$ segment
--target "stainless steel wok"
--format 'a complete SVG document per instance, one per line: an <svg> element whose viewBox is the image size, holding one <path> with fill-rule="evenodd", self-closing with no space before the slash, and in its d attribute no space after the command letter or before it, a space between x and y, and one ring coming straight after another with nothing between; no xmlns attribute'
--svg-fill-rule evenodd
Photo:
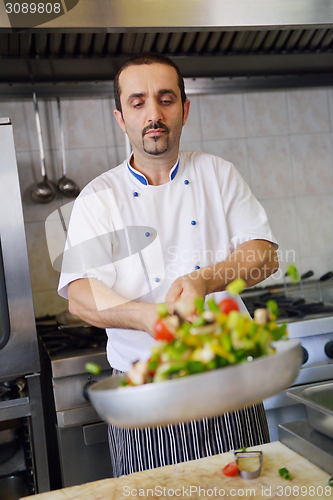
<svg viewBox="0 0 333 500"><path fill-rule="evenodd" d="M125 376L124 374L111 377L92 385L88 390L89 397L91 402L102 419L117 426L130 428L137 427L152 427L218 415L254 404L291 386L298 374L302 363L302 349L297 338L288 340L281 340L275 343L276 354L261 357L249 362L186 377L138 386L119 387Z"/></svg>

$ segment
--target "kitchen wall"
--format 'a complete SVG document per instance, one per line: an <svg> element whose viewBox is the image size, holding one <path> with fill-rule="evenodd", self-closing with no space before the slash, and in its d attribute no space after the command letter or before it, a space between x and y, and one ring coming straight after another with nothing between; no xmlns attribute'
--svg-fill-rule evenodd
<svg viewBox="0 0 333 500"><path fill-rule="evenodd" d="M234 163L266 210L274 233L280 244L281 272L265 281L268 285L282 282L287 262L295 262L301 273L313 269L316 278L333 268L333 88L253 92L198 96L190 96L191 104L190 116L183 132L181 148L203 151L221 156ZM54 201L44 206L31 201L31 186L41 180L38 144L32 100L17 101L0 101L0 117L9 116L13 123L22 196L33 293L36 316L55 314L67 308L67 302L56 294L58 274L52 267L48 255L45 233L45 218L59 207L70 201L58 195ZM62 99L62 106L66 145L67 175L78 183L81 188L97 175L115 166L125 159L125 143L124 138L113 117L113 100L106 98ZM61 178L61 169L56 100L40 101L40 111L48 177L54 180Z"/></svg>

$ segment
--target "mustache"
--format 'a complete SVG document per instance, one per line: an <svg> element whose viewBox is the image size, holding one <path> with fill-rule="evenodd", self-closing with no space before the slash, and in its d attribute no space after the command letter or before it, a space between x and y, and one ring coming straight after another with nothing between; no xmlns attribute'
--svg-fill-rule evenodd
<svg viewBox="0 0 333 500"><path fill-rule="evenodd" d="M142 137L148 132L151 130L162 129L167 132L169 132L169 128L166 125L159 121L155 122L153 122L142 130Z"/></svg>

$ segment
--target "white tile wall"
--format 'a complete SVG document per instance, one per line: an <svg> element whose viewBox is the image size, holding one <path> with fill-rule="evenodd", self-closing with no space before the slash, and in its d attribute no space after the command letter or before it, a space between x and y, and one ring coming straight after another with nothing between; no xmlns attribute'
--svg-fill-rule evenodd
<svg viewBox="0 0 333 500"><path fill-rule="evenodd" d="M182 135L181 148L204 151L224 157L235 165L265 208L273 230L280 244L279 252L282 271L266 283L282 281L287 262L295 262L302 273L312 268L317 278L329 270L333 270L333 167L332 150L333 128L333 88L270 91L198 96L191 96L190 114ZM67 308L67 302L56 294L58 274L52 267L48 256L44 227L46 217L56 209L69 201L60 195L50 204L42 205L34 203L31 198L31 186L41 179L37 136L32 101L0 101L0 116L9 116L13 122L22 196L36 317L56 313ZM113 100L108 98L81 98L61 100L66 141L67 175L83 187L94 177L123 161L125 157L125 141L113 115ZM61 175L58 123L56 101L52 100L39 102L46 159L47 174L55 182Z"/></svg>
<svg viewBox="0 0 333 500"><path fill-rule="evenodd" d="M288 129L288 118L286 92L275 92L262 92L245 94L246 121L248 134L249 137L272 136L271 135L285 134Z"/></svg>

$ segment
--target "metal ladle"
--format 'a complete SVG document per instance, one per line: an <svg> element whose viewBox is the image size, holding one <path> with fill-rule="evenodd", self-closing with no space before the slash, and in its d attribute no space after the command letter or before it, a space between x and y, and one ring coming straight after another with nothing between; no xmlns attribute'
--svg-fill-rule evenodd
<svg viewBox="0 0 333 500"><path fill-rule="evenodd" d="M41 130L40 119L36 95L37 94L33 93L33 99L35 114L39 145L40 156L41 166L41 173L44 180L34 185L32 192L32 196L33 200L39 203L47 203L52 201L55 197L57 192L55 187L53 183L49 181L46 174L45 165L45 157L43 144Z"/></svg>
<svg viewBox="0 0 333 500"><path fill-rule="evenodd" d="M69 198L74 198L78 196L80 189L77 184L66 176L66 163L65 152L64 137L62 119L60 101L57 97L58 113L59 120L60 138L61 151L62 163L62 171L63 175L58 182L58 188L61 193L65 196Z"/></svg>

